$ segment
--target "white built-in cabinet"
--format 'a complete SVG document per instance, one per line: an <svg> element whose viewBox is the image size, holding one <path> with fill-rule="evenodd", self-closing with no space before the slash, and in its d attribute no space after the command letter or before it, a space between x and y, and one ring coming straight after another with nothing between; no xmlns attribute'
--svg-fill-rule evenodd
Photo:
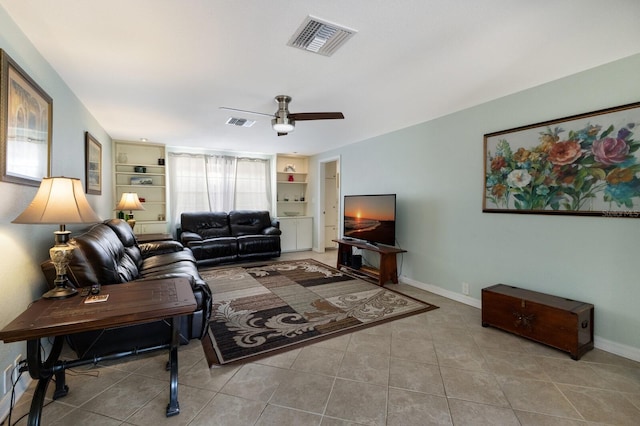
<svg viewBox="0 0 640 426"><path fill-rule="evenodd" d="M276 173L277 201L276 214L279 220L282 233L281 238L281 247L283 252L293 251L308 250L312 248L313 220L308 211L308 157L278 154L276 161Z"/></svg>
<svg viewBox="0 0 640 426"><path fill-rule="evenodd" d="M163 233L167 232L167 223L166 219L167 207L167 180L165 162L165 145L161 144L123 141L114 141L114 201L116 205L124 192L136 192L145 210L133 212L136 221L135 230L136 234ZM119 211L114 211L114 217L118 216Z"/></svg>
<svg viewBox="0 0 640 426"><path fill-rule="evenodd" d="M312 249L312 231L313 221L312 217L279 217L280 224L280 228L282 232L281 239L281 251L286 252L308 250Z"/></svg>

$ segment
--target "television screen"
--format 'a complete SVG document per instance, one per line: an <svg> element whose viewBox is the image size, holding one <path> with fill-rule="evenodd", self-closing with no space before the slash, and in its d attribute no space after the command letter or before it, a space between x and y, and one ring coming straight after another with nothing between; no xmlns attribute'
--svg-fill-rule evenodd
<svg viewBox="0 0 640 426"><path fill-rule="evenodd" d="M343 236L347 238L353 238L363 240L372 243L377 243L394 246L395 244L395 230L396 194L381 194L379 195L346 195L344 198L344 229Z"/></svg>

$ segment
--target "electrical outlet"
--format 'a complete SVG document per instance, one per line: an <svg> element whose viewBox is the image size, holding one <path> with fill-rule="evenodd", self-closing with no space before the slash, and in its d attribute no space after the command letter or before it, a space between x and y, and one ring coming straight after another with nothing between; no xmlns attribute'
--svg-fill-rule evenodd
<svg viewBox="0 0 640 426"><path fill-rule="evenodd" d="M470 288L468 283L464 282L462 284L462 293L465 295L469 295L470 293Z"/></svg>
<svg viewBox="0 0 640 426"><path fill-rule="evenodd" d="M8 365L4 371L2 379L3 383L2 391L4 396L11 389L12 379L11 374L12 376L13 367Z"/></svg>
<svg viewBox="0 0 640 426"><path fill-rule="evenodd" d="M18 367L20 362L23 358L22 353L15 358L13 366L13 371L12 380L14 383L17 382L19 374L19 369Z"/></svg>

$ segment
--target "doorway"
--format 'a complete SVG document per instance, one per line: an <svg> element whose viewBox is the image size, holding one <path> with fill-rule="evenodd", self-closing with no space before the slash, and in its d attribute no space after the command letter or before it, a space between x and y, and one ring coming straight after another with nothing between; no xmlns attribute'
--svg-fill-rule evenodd
<svg viewBox="0 0 640 426"><path fill-rule="evenodd" d="M317 249L322 253L328 248L336 248L338 245L331 240L339 238L340 210L340 176L339 159L333 159L319 162L320 174L320 195L321 199L319 205L320 220L318 230L318 245Z"/></svg>

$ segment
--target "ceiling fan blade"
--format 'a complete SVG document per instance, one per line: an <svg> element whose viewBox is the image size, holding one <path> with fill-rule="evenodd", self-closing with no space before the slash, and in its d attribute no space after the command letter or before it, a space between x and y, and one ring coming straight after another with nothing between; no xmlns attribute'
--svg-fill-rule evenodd
<svg viewBox="0 0 640 426"><path fill-rule="evenodd" d="M339 119L344 119L343 113L339 112L310 112L308 113L290 113L289 118L297 121L312 120Z"/></svg>
<svg viewBox="0 0 640 426"><path fill-rule="evenodd" d="M233 108L227 107L218 107L221 109L232 111L247 113L257 115L259 115L271 117L275 117L275 115L273 114L264 113L251 111Z"/></svg>

